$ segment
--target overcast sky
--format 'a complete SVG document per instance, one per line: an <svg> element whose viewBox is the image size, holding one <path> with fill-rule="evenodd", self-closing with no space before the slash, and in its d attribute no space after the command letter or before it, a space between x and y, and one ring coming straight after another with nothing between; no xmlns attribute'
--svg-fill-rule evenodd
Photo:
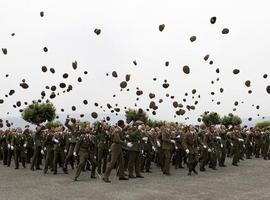
<svg viewBox="0 0 270 200"><path fill-rule="evenodd" d="M61 81L73 85L74 90L69 93L61 94L52 101L58 109L64 108L67 113L72 113L71 106L76 105L78 113L103 112L94 106L94 101L104 106L108 103L114 104L118 103L120 108L126 107L134 107L134 103L143 108L147 108L150 101L148 96L149 92L156 93L156 103L161 98L165 101L158 105L157 115L153 118L178 121L183 121L185 117L189 117L188 122L195 122L199 115L206 110L216 111L225 114L232 112L235 100L240 102L235 113L243 117L269 116L270 104L270 95L266 91L266 86L270 84L269 78L263 80L263 74L270 74L270 62L269 58L270 40L270 3L266 0L255 1L243 0L218 0L190 1L174 0L167 1L151 0L116 0L112 1L72 0L0 0L0 48L7 48L8 55L0 54L0 73L1 97L5 100L5 104L0 104L0 117L7 117L6 113L10 112L9 116L19 116L19 111L11 106L18 101L29 101L40 98L40 93L46 85L58 85ZM187 112L185 116L174 118L175 110L172 106L172 102L176 100L181 103L185 93L189 92L186 105L192 105L196 99L199 103L194 111ZM126 74L131 74L131 79L128 85L130 92L125 91L120 92L119 83L124 80ZM18 86L24 77L30 87L26 91ZM55 75L49 72L44 73L40 70L43 65L56 70ZM136 86L142 89L145 94L136 101ZM190 66L191 72L188 76L181 71L184 65ZM105 75L114 71L118 71L118 79ZM11 88L16 91L12 97L4 98ZM167 89L162 88L162 83L166 79L171 86ZM74 71L71 64L75 59L78 63L78 69ZM230 32L226 35L221 34L222 28L229 28ZM211 24L209 19L214 16L218 17L216 23ZM197 36L197 40L191 44L189 38L193 35ZM173 101L165 96L166 92L176 97ZM159 24L165 24L165 28L162 33L158 29ZM197 89L197 93L192 100L191 89ZM231 72L236 68L241 71L237 76ZM251 87L247 88L245 84L246 79L251 81ZM95 28L101 29L101 35L94 34ZM62 77L63 72L70 75L66 81ZM206 54L211 54L207 63L203 59ZM86 106L82 102L85 98L90 103ZM77 82L77 77L82 77L82 83ZM170 61L169 67L165 67L165 61ZM44 11L44 18L40 17L40 11ZM224 88L224 94L219 92L219 88ZM213 60L214 64L209 66L209 60ZM137 66L132 65L134 60L138 62ZM216 68L220 68L220 74L216 73ZM48 52L42 52L46 45ZM87 75L82 74L85 70L89 71ZM256 105L260 105L260 110L255 109ZM7 79L4 74L11 74ZM252 94L248 94L248 90L252 90ZM158 81L152 81L155 76ZM217 100L222 103L217 106ZM214 97L209 93L215 92ZM200 93L201 99L196 98ZM10 35L15 32L14 38ZM149 116L153 117L150 111ZM111 97L116 94L115 98Z"/></svg>

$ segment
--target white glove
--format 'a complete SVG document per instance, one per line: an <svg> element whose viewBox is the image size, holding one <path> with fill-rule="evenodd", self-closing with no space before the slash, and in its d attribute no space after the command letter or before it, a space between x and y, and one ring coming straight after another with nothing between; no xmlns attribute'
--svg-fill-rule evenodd
<svg viewBox="0 0 270 200"><path fill-rule="evenodd" d="M185 150L188 155L190 151L189 150L189 149L187 149Z"/></svg>
<svg viewBox="0 0 270 200"><path fill-rule="evenodd" d="M221 148L223 148L223 144L221 144Z"/></svg>
<svg viewBox="0 0 270 200"><path fill-rule="evenodd" d="M73 154L76 158L77 154L76 151L75 153L74 151Z"/></svg>
<svg viewBox="0 0 270 200"><path fill-rule="evenodd" d="M231 143L231 146L233 146L233 143Z"/></svg>
<svg viewBox="0 0 270 200"><path fill-rule="evenodd" d="M12 148L11 147L10 143L9 145L8 143L8 149Z"/></svg>
<svg viewBox="0 0 270 200"><path fill-rule="evenodd" d="M58 140L54 138L53 140L55 143L59 143L59 141Z"/></svg>
<svg viewBox="0 0 270 200"><path fill-rule="evenodd" d="M212 152L213 151L209 148L208 147L208 152Z"/></svg>
<svg viewBox="0 0 270 200"><path fill-rule="evenodd" d="M156 151L156 149L153 145L152 147L153 151Z"/></svg>
<svg viewBox="0 0 270 200"><path fill-rule="evenodd" d="M143 137L142 140L147 141L148 141L148 137Z"/></svg>
<svg viewBox="0 0 270 200"><path fill-rule="evenodd" d="M251 147L252 146L252 142L250 142Z"/></svg>
<svg viewBox="0 0 270 200"><path fill-rule="evenodd" d="M157 141L157 146L160 147L161 145L159 141Z"/></svg>
<svg viewBox="0 0 270 200"><path fill-rule="evenodd" d="M202 147L206 149L207 148L206 145L202 145L204 146Z"/></svg>
<svg viewBox="0 0 270 200"><path fill-rule="evenodd" d="M215 138L220 140L222 138L218 136Z"/></svg>
<svg viewBox="0 0 270 200"><path fill-rule="evenodd" d="M175 144L176 143L175 140L171 140L171 143Z"/></svg>
<svg viewBox="0 0 270 200"><path fill-rule="evenodd" d="M177 150L178 148L176 145L175 149Z"/></svg>
<svg viewBox="0 0 270 200"><path fill-rule="evenodd" d="M41 154L44 154L44 152L45 151L41 150Z"/></svg>
<svg viewBox="0 0 270 200"><path fill-rule="evenodd" d="M46 147L42 148L45 150L43 151L46 151Z"/></svg>
<svg viewBox="0 0 270 200"><path fill-rule="evenodd" d="M25 144L23 146L25 149L27 145Z"/></svg>
<svg viewBox="0 0 270 200"><path fill-rule="evenodd" d="M14 146L9 147L12 149L10 150L14 150Z"/></svg>
<svg viewBox="0 0 270 200"><path fill-rule="evenodd" d="M133 145L131 142L128 142L127 145L127 147L131 148Z"/></svg>
<svg viewBox="0 0 270 200"><path fill-rule="evenodd" d="M64 153L67 153L67 151L68 150L64 149Z"/></svg>
<svg viewBox="0 0 270 200"><path fill-rule="evenodd" d="M179 136L178 134L176 138L180 138L180 134Z"/></svg>
<svg viewBox="0 0 270 200"><path fill-rule="evenodd" d="M243 148L245 148L245 145L243 145Z"/></svg>
<svg viewBox="0 0 270 200"><path fill-rule="evenodd" d="M144 150L141 150L141 154L145 153L144 152Z"/></svg>

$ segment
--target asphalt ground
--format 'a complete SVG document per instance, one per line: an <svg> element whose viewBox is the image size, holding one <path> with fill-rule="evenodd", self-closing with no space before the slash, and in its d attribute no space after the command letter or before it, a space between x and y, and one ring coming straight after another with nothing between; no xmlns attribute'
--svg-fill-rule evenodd
<svg viewBox="0 0 270 200"><path fill-rule="evenodd" d="M227 159L227 167L216 170L209 169L205 172L201 172L197 175L187 176L187 169L171 169L172 176L164 176L159 169L153 165L152 173L143 174L144 179L134 179L126 181L119 181L115 175L115 169L111 176L112 183L105 183L99 179L90 179L90 171L83 172L77 182L73 182L74 171L70 169L68 175L63 174L60 170L58 175L54 175L50 172L44 175L41 171L30 171L28 168L16 170L12 167L8 168L0 164L0 200L87 200L91 199L98 200L175 200L239 200L270 200L270 161L266 161L261 159L256 159L241 161L240 166L236 167L231 165L231 160Z"/></svg>

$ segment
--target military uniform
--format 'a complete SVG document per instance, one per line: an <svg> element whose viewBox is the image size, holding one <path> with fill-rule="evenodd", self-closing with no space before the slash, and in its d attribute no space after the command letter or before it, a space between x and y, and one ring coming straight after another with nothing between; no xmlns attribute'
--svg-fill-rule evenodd
<svg viewBox="0 0 270 200"><path fill-rule="evenodd" d="M1 149L2 153L3 165L7 165L8 149L8 147L6 139L6 133L4 133L0 136L1 144Z"/></svg>
<svg viewBox="0 0 270 200"><path fill-rule="evenodd" d="M78 151L79 152L80 162L78 166L74 180L75 181L77 181L78 177L79 177L81 172L85 166L87 161L89 160L92 166L91 173L91 178L95 178L95 171L97 164L96 159L95 161L94 145L93 138L94 136L87 134L82 134L76 144L74 152L76 156Z"/></svg>
<svg viewBox="0 0 270 200"><path fill-rule="evenodd" d="M64 163L64 169L67 173L67 166L70 161L70 163L73 170L74 167L74 159L73 154L76 143L77 137L79 137L79 127L74 125L74 126L69 125L69 120L66 120L65 125L69 129L70 133L67 134L66 141L66 145L65 150L67 154L66 155Z"/></svg>
<svg viewBox="0 0 270 200"><path fill-rule="evenodd" d="M164 128L163 130L162 128L162 148L164 155L164 163L163 174L170 175L170 162L171 158L172 142L171 135L169 131L169 130Z"/></svg>
<svg viewBox="0 0 270 200"><path fill-rule="evenodd" d="M103 180L106 182L110 182L109 179L110 174L116 163L117 161L118 163L118 171L119 179L123 180L127 180L126 179L124 175L123 157L122 146L127 146L126 142L124 142L124 134L122 130L118 130L113 132L113 142L110 148L111 150L111 160L108 164L106 170L104 174Z"/></svg>
<svg viewBox="0 0 270 200"><path fill-rule="evenodd" d="M132 148L131 146L128 150L129 157L128 166L129 178L135 178L133 174L135 167L135 171L136 177L142 177L140 173L140 164L141 156L140 158L141 149L140 132L139 130L134 130L136 131L132 131L129 135L129 142L133 143L132 144Z"/></svg>
<svg viewBox="0 0 270 200"><path fill-rule="evenodd" d="M11 144L14 148L14 155L15 165L15 169L18 169L19 167L19 159L21 159L22 164L25 169L26 165L25 167L26 159L26 137L24 135L14 134L12 138Z"/></svg>
<svg viewBox="0 0 270 200"><path fill-rule="evenodd" d="M64 154L65 143L65 139L63 133L61 132L59 132L55 134L53 138L54 147L53 148L54 152L53 163L53 168L54 174L57 174L57 166L58 162L60 162L60 166L63 166L65 157ZM63 168L64 173L67 173L65 169Z"/></svg>
<svg viewBox="0 0 270 200"><path fill-rule="evenodd" d="M147 133L143 136L142 140L142 144L143 152L141 163L141 172L145 172L144 171L148 173L151 172L150 170L152 158L152 146L153 140L151 136Z"/></svg>
<svg viewBox="0 0 270 200"><path fill-rule="evenodd" d="M41 156L42 141L42 137L41 132L42 131L44 127L40 127L36 132L34 136L34 151L33 155L30 169L33 170L35 166L36 170L40 170Z"/></svg>
<svg viewBox="0 0 270 200"><path fill-rule="evenodd" d="M198 139L195 133L187 132L183 141L183 146L187 154L187 163L189 171L188 175L192 175L191 174L193 171L196 175L197 173L196 168L198 161L198 153L197 149Z"/></svg>
<svg viewBox="0 0 270 200"><path fill-rule="evenodd" d="M97 135L97 140L98 146L97 144L98 152L97 156L98 160L98 173L100 174L105 172L107 164L107 159L109 151L109 136L106 130L99 129ZM101 169L102 167L102 171Z"/></svg>
<svg viewBox="0 0 270 200"><path fill-rule="evenodd" d="M50 169L53 170L53 161L54 153L54 149L53 134L49 132L49 134L48 132L44 139L43 146L43 152L47 151L46 152L45 163L44 169L44 173L46 174L48 170L48 169L50 165Z"/></svg>

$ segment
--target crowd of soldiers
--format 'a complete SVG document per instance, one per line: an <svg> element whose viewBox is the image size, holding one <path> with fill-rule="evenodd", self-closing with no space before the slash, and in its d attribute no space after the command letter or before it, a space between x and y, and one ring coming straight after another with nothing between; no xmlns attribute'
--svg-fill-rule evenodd
<svg viewBox="0 0 270 200"><path fill-rule="evenodd" d="M82 171L91 170L91 178L99 177L105 182L110 182L109 178L112 170L116 168L116 173L120 180L126 180L134 178L144 178L141 173L151 173L152 165L155 164L160 168L164 175L170 175L170 167L173 166L177 169L182 168L186 165L188 170L188 175L197 174L197 164L200 171L206 171L207 167L212 170L217 170L218 167L226 167L225 163L226 157L232 157L232 166L238 166L241 160L263 157L264 161L270 159L270 128L258 129L260 128L243 128L239 126L231 127L227 128L223 126L203 128L199 126L173 126L166 124L162 127L152 128L139 121L126 124L120 119L116 125L110 125L104 122L100 122L95 126L88 126L82 127L79 121L75 119L66 119L65 126L47 129L42 126L37 127L35 131L26 128L23 132L21 128L14 129L0 130L0 159L5 166L10 167L12 159L14 161L15 169L19 169L20 163L24 169L28 163L31 170L42 170L40 166L43 164L43 171L46 175L49 169L53 174L57 174L59 166L66 175L70 169L76 169L74 181L77 181Z"/></svg>

